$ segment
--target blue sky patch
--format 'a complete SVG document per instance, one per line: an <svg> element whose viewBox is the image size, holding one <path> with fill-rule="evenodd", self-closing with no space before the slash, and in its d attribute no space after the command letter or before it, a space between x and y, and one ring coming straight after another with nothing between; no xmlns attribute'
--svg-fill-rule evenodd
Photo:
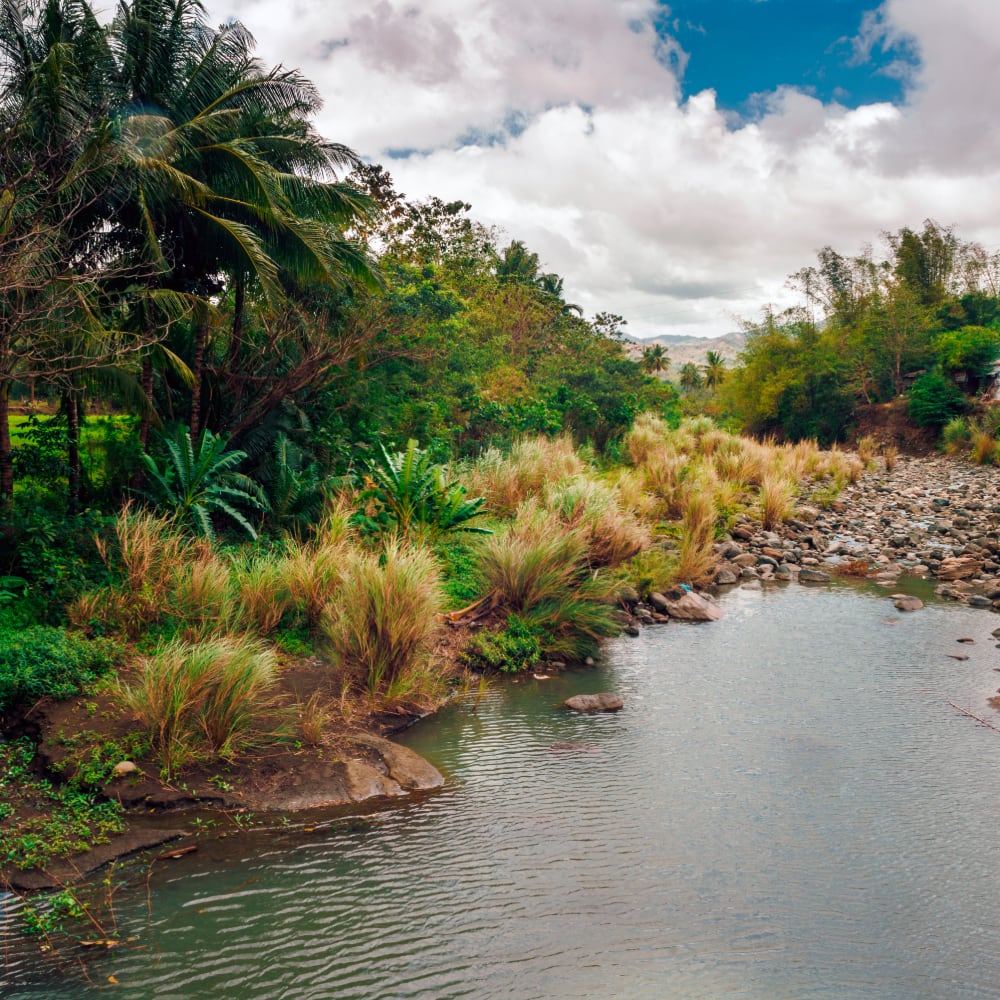
<svg viewBox="0 0 1000 1000"><path fill-rule="evenodd" d="M752 117L756 105L751 96L787 85L799 88L825 102L836 101L850 108L878 101L900 102L904 96L906 71L918 66L914 48L904 43L884 49L881 40L859 55L854 42L861 30L863 17L879 5L871 0L675 0L665 5L658 30L675 38L689 56L681 81L684 98L708 88L716 90L719 106Z"/></svg>

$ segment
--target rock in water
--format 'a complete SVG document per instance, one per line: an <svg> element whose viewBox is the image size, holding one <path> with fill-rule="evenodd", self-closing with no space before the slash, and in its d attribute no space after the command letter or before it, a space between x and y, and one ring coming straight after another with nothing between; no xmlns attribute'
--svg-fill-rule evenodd
<svg viewBox="0 0 1000 1000"><path fill-rule="evenodd" d="M923 602L918 598L910 596L905 596L895 601L894 607L900 611L909 612L918 610L924 607Z"/></svg>
<svg viewBox="0 0 1000 1000"><path fill-rule="evenodd" d="M822 571L807 568L800 571L798 578L801 583L826 583L830 582L830 575Z"/></svg>
<svg viewBox="0 0 1000 1000"><path fill-rule="evenodd" d="M670 617L687 621L714 621L722 618L722 611L714 604L699 594L692 592L688 592L678 599L666 602L666 611Z"/></svg>
<svg viewBox="0 0 1000 1000"><path fill-rule="evenodd" d="M609 693L600 693L591 695L583 694L570 697L563 703L565 707L575 711L584 713L595 712L611 712L620 710L624 704L622 699L616 695Z"/></svg>

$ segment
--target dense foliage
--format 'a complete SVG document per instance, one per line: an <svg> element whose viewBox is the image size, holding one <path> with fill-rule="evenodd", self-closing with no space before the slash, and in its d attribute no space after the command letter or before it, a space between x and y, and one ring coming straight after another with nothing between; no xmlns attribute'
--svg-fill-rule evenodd
<svg viewBox="0 0 1000 1000"><path fill-rule="evenodd" d="M791 279L803 296L802 306L777 315L769 311L761 322L750 326L740 365L722 390L724 405L755 433L778 432L794 440L813 436L825 443L845 439L857 405L885 402L905 394L910 395L910 412L919 425L941 425L987 385L992 366L1000 354L1000 255L990 255L979 245L961 242L952 231L928 220L919 232L908 228L884 235L886 255L878 260L870 248L855 257L845 257L828 247L820 251L817 265L802 269Z"/></svg>

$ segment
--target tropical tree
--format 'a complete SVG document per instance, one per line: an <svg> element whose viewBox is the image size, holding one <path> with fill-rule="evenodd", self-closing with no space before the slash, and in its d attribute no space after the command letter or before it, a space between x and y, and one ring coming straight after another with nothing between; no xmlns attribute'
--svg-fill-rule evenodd
<svg viewBox="0 0 1000 1000"><path fill-rule="evenodd" d="M703 377L698 365L693 362L687 362L680 368L680 385L684 388L689 390L701 388L703 384Z"/></svg>
<svg viewBox="0 0 1000 1000"><path fill-rule="evenodd" d="M724 359L720 353L713 351L707 351L705 363L703 367L705 385L714 389L719 387L724 382L726 374L726 369Z"/></svg>
<svg viewBox="0 0 1000 1000"><path fill-rule="evenodd" d="M653 374L663 372L669 369L671 361L665 348L661 344L657 344L644 348L642 353L641 364L643 370L649 374Z"/></svg>
<svg viewBox="0 0 1000 1000"><path fill-rule="evenodd" d="M264 69L253 57L254 38L235 20L215 30L208 27L204 10L196 0L136 0L121 4L110 34L116 61L114 96L117 107L135 110L123 119L122 136L128 167L114 196L118 199L113 235L157 266L155 286L206 304L227 288L235 294L227 361L236 364L241 354L244 304L250 291L272 306L282 301L288 281L374 280L365 251L343 235L346 228L368 205L355 189L336 180L337 171L357 162L347 147L322 141L308 120L320 105L317 90L295 70ZM202 423L202 390L205 353L213 323L210 309L195 310L190 355L193 378L190 430L196 438ZM149 386L151 358L145 360L144 379Z"/></svg>

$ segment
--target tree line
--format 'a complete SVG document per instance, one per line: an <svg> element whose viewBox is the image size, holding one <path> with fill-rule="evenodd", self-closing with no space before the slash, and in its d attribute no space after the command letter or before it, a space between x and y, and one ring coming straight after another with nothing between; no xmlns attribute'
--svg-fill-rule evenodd
<svg viewBox="0 0 1000 1000"><path fill-rule="evenodd" d="M801 304L780 314L768 309L761 321L747 325L748 342L724 389L724 404L747 429L759 434L778 433L793 439L815 437L825 444L844 438L858 406L881 403L908 394L911 414L918 423L940 425L966 405L966 400L980 391L1000 350L1000 257L978 244L961 240L952 229L928 219L918 231L907 227L883 235L881 254L868 245L856 256L845 256L828 246L819 251L817 263L792 274L789 284L801 294Z"/></svg>

